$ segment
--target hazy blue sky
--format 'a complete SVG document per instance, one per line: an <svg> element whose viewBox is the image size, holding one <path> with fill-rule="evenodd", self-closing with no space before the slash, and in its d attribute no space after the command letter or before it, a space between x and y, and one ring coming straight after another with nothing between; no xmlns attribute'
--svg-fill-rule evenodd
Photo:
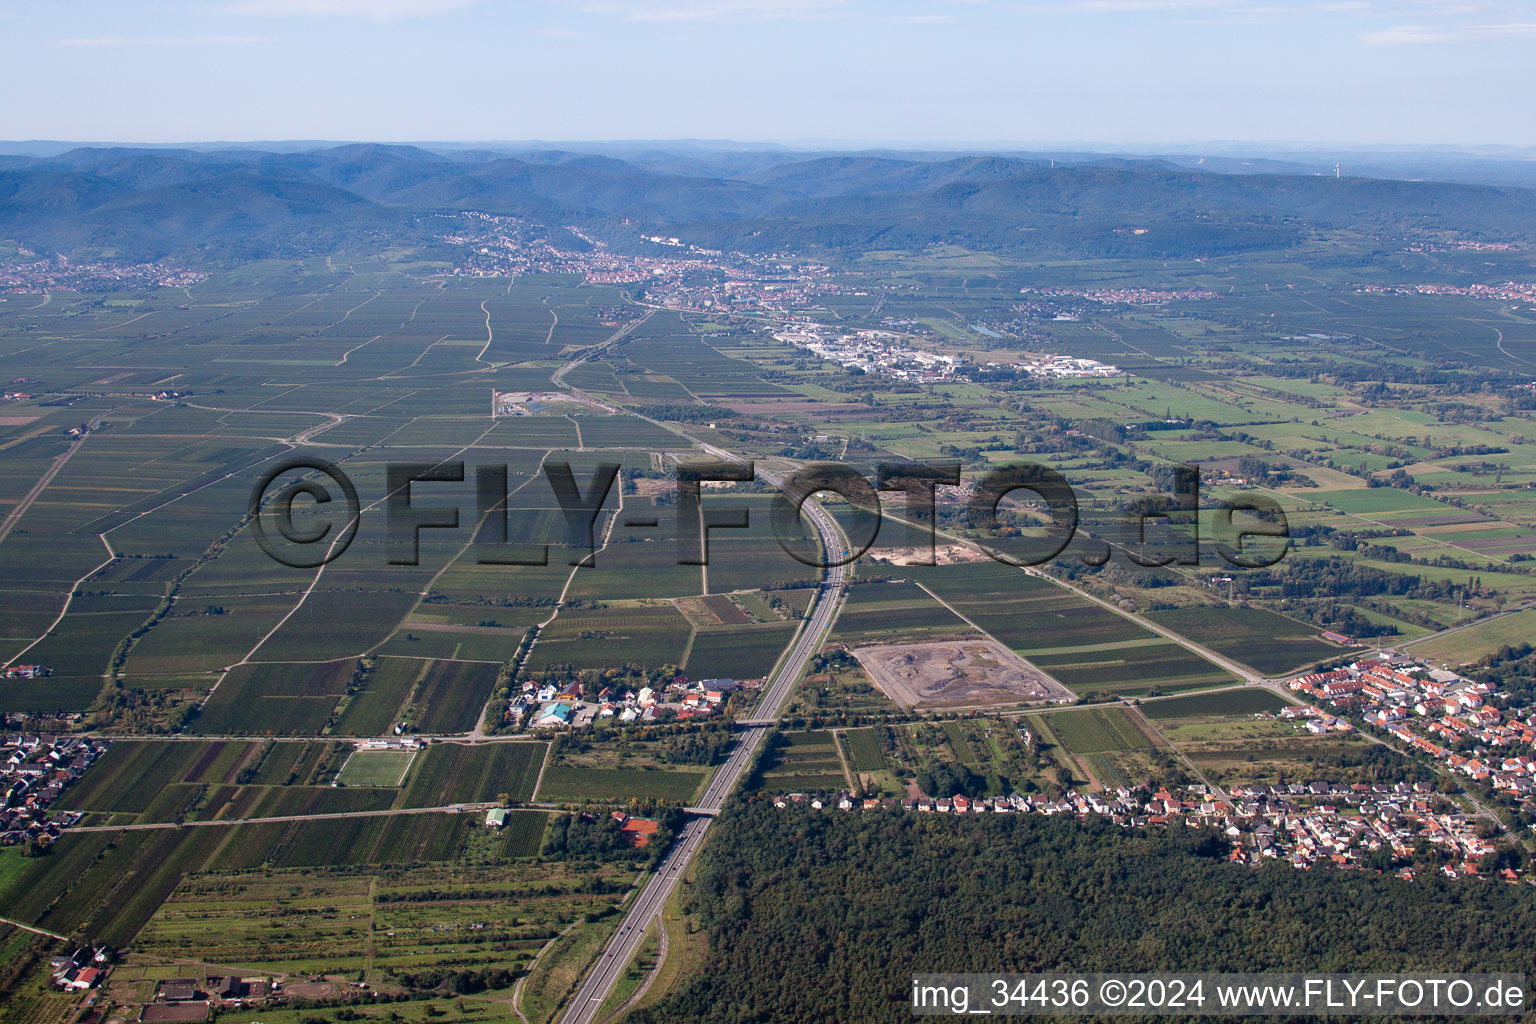
<svg viewBox="0 0 1536 1024"><path fill-rule="evenodd" d="M6 2L0 8L0 138L150 141L286 139L459 140L693 138L983 143L1150 142L1235 140L1536 145L1536 4L1523 0L833 0L207 0L199 2Z"/></svg>

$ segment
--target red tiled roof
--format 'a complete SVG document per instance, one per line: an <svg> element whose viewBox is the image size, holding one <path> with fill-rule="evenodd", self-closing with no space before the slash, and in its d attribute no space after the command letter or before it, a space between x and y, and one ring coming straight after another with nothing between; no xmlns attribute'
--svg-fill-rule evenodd
<svg viewBox="0 0 1536 1024"><path fill-rule="evenodd" d="M621 831L630 837L634 845L638 848L646 847L651 838L659 829L659 822L651 819L629 818L621 827Z"/></svg>

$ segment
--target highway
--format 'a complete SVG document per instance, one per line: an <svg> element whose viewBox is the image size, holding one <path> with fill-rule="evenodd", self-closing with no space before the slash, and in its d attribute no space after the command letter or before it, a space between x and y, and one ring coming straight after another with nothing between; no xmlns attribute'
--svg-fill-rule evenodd
<svg viewBox="0 0 1536 1024"><path fill-rule="evenodd" d="M627 912L618 930L605 948L601 957L573 996L561 1020L566 1024L595 1022L598 1011L639 947L648 925L659 918L661 910L700 847L713 818L696 816L687 822L673 847L660 863L656 872L646 883Z"/></svg>
<svg viewBox="0 0 1536 1024"><path fill-rule="evenodd" d="M635 898L616 932L566 1008L561 1024L594 1024L599 1010L639 948L647 927L659 918L662 909L701 847L716 815L739 783L787 701L794 686L835 620L847 575L847 566L836 566L825 570L822 585L803 625L786 655L780 660L750 718L739 721L744 726L729 756L712 778L677 841ZM841 533L831 515L818 504L810 500L803 506L826 551L841 553L846 551ZM742 461L715 447L704 445L711 454L734 461ZM765 471L759 475L771 485L778 485L778 479Z"/></svg>

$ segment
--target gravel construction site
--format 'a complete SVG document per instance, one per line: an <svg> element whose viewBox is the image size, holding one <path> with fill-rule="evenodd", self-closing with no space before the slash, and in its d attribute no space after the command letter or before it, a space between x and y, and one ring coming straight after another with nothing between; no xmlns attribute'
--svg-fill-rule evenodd
<svg viewBox="0 0 1536 1024"><path fill-rule="evenodd" d="M927 547L873 548L865 554L872 561L904 566L909 565L943 565L986 560L989 556L976 548L960 544L939 544L930 551Z"/></svg>
<svg viewBox="0 0 1536 1024"><path fill-rule="evenodd" d="M945 708L1037 702L1072 702L1076 695L1031 664L993 639L870 646L854 649L853 654L878 687L902 708Z"/></svg>

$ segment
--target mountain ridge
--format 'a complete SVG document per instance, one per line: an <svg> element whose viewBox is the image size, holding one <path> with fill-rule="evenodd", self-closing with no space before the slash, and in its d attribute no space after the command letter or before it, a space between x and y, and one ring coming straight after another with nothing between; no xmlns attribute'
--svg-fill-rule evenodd
<svg viewBox="0 0 1536 1024"><path fill-rule="evenodd" d="M1301 174L1248 166L1233 174L1158 158L1099 157L1070 163L986 153L922 159L886 154L814 154L749 167L738 175L700 174L698 153L684 152L670 165L661 153L648 154L645 167L605 154L552 149L510 156L486 150L447 155L414 146L358 143L296 152L78 147L50 157L0 157L0 239L74 255L107 250L122 258L201 257L287 252L392 232L403 241L423 240L430 215L476 211L515 216L553 228L576 225L618 246L635 245L648 230L660 230L715 249L833 251L952 244L1008 252L1040 251L1084 255L1201 255L1289 247L1319 233L1348 228L1386 239L1440 231L1513 240L1536 238L1536 190L1520 187Z"/></svg>

